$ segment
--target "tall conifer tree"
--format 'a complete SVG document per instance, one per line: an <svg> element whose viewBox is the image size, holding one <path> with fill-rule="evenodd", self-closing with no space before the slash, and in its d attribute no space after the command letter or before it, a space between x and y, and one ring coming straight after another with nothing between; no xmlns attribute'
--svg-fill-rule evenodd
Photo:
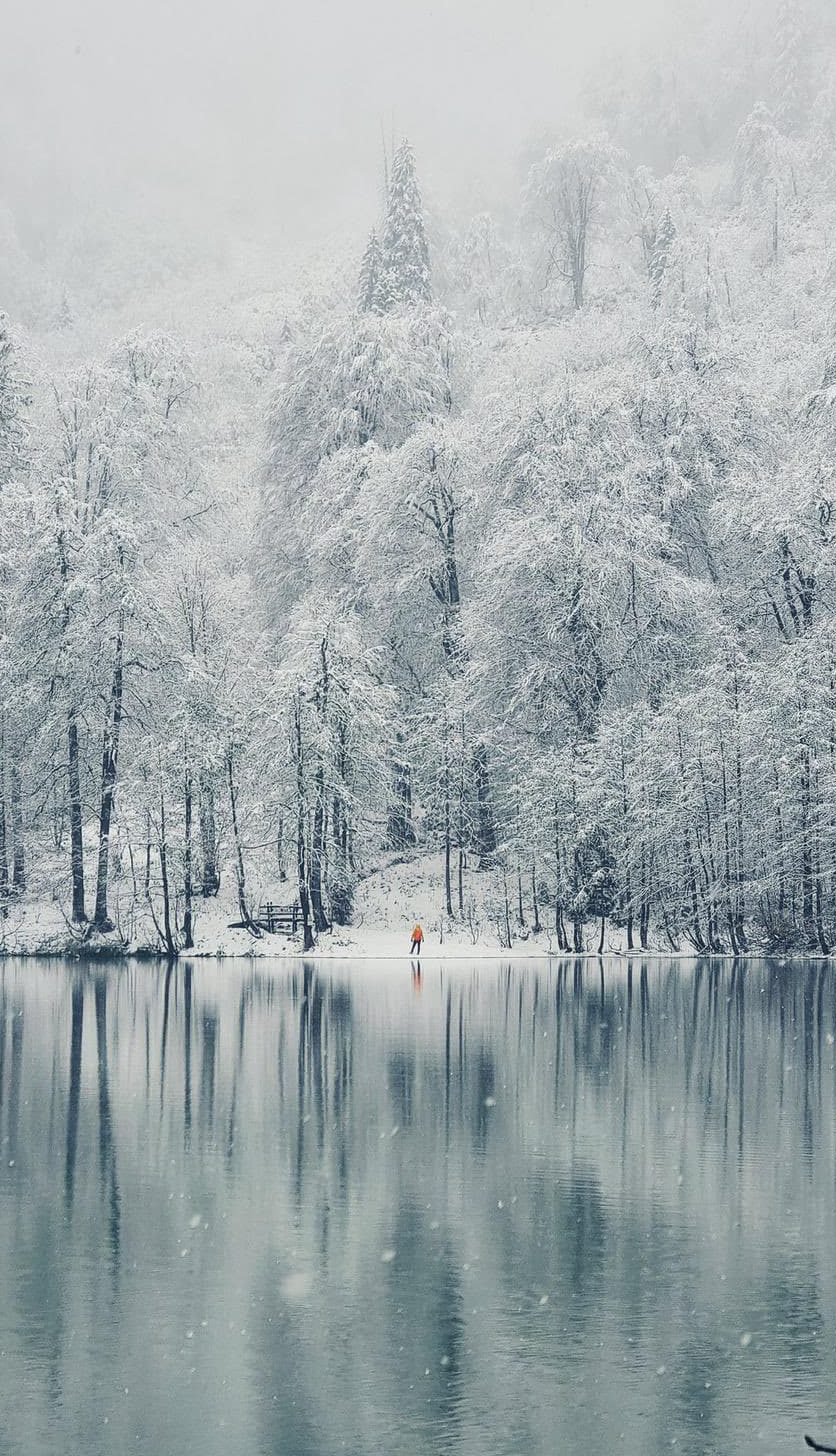
<svg viewBox="0 0 836 1456"><path fill-rule="evenodd" d="M381 312L381 246L376 232L373 228L363 256L358 281L358 307L361 312Z"/></svg>
<svg viewBox="0 0 836 1456"><path fill-rule="evenodd" d="M661 300L663 284L669 265L677 233L670 212L667 208L655 232L648 256L648 270L650 279L652 300L656 307Z"/></svg>
<svg viewBox="0 0 836 1456"><path fill-rule="evenodd" d="M429 251L426 236L421 198L416 176L414 154L409 143L404 139L394 153L381 250L380 291L382 308L387 311L397 307L413 305L431 299Z"/></svg>

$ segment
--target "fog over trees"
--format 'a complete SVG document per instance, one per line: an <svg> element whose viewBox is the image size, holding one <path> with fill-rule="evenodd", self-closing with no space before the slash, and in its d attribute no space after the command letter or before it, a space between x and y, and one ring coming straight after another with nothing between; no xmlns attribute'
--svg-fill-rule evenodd
<svg viewBox="0 0 836 1456"><path fill-rule="evenodd" d="M781 0L776 4L642 14L638 43L606 55L566 22L589 76L546 115L541 55L532 64L532 110L470 92L487 140L483 159L440 130L431 113L389 118L354 156L341 184L343 138L321 174L318 205L294 234L289 220L314 142L306 133L290 173L282 227L258 209L266 143L242 171L257 198L236 235L236 198L210 222L230 159L202 195L193 177L194 227L180 226L163 181L128 204L56 135L54 157L67 189L32 162L30 195L22 176L37 147L19 116L20 156L0 168L0 627L0 910L53 899L78 939L118 934L171 952L190 945L204 909L220 895L254 934L259 887L274 877L301 906L305 943L351 920L358 882L393 857L428 857L450 927L494 903L503 940L547 928L560 949L596 947L610 921L627 948L830 950L836 943L836 339L836 41L827 0ZM490 141L502 123L510 143L491 176ZM230 100L243 90L231 59Z"/></svg>

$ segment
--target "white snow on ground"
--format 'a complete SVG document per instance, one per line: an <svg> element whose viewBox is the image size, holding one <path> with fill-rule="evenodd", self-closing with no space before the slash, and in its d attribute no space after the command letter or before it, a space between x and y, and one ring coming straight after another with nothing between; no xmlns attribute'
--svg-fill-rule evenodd
<svg viewBox="0 0 836 1456"><path fill-rule="evenodd" d="M445 909L443 861L440 855L407 858L391 856L358 882L351 926L337 926L317 937L313 957L374 960L409 959L412 926L419 920L425 933L421 961L547 956L560 954L554 929L554 907L540 906L541 932L534 934L529 899L524 904L525 923L520 925L515 909L515 882L509 877L508 888L511 947L506 942L505 895L501 871L466 871L464 886L465 917L447 916ZM259 938L231 923L240 919L232 873L225 867L220 896L211 900L195 899L195 946L187 953L194 958L290 958L301 954L303 937L263 933ZM59 903L49 898L41 885L41 893L11 903L5 920L0 921L0 954L65 954L82 946ZM147 908L121 902L118 893L113 900L117 929L112 936L91 936L84 944L86 953L163 953ZM293 903L296 891L295 881L271 882L267 874L252 877L251 908L269 901L277 905ZM623 928L607 925L606 952L619 954L627 948ZM599 926L590 924L585 933L586 955L597 955ZM650 952L670 957L671 949L657 937ZM686 944L682 946L683 957L694 954ZM455 876L452 900L457 901Z"/></svg>
<svg viewBox="0 0 836 1456"><path fill-rule="evenodd" d="M316 957L388 959L394 956L409 956L411 932L417 919L425 932L422 960L479 955L507 956L510 951L502 946L496 917L504 907L500 878L493 873L467 873L465 887L465 920L448 917L445 912L442 856L425 856L403 859L392 856L358 883L351 926L337 926L317 937ZM238 918L235 906L216 902L205 908L201 903L195 938L194 956L299 955L301 936L264 935L257 941L246 931L229 928L228 922ZM529 926L519 927L512 912L513 955L545 955L558 949L553 932L533 936ZM264 884L259 899L285 905L294 899L295 883Z"/></svg>
<svg viewBox="0 0 836 1456"><path fill-rule="evenodd" d="M415 922L420 920L425 936L421 959L492 954L507 956L509 952L501 943L498 923L491 914L503 912L501 881L492 873L468 873L465 881L465 921L445 915L443 864L441 855L391 862L358 884L352 926L335 928L318 940L317 953L330 956L388 957L409 954L411 933ZM558 947L553 934L533 935L529 926L521 927L514 922L512 909L513 952L521 955L546 954Z"/></svg>

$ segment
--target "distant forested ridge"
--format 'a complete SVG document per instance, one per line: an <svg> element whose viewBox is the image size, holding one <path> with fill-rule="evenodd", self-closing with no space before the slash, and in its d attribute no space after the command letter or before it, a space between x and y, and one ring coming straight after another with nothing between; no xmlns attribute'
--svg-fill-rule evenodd
<svg viewBox="0 0 836 1456"><path fill-rule="evenodd" d="M75 938L118 934L172 951L191 945L203 908L221 894L246 926L271 879L300 901L307 948L334 924L350 923L357 880L387 857L440 855L440 900L448 922L473 922L476 876L506 938L548 927L559 949L594 947L606 921L620 928L624 945L744 953L750 949L830 951L836 941L836 61L826 7L780 0L750 61L712 56L716 116L698 82L677 88L665 70L647 75L634 103L614 86L588 98L583 128L540 145L504 210L463 220L424 206L416 158L407 140L387 149L381 211L351 270L336 265L326 286L275 309L262 331L204 328L197 343L148 326L80 358L45 345L78 329L69 294L52 278L41 313L10 308L0 330L0 913L28 899L56 899Z"/></svg>

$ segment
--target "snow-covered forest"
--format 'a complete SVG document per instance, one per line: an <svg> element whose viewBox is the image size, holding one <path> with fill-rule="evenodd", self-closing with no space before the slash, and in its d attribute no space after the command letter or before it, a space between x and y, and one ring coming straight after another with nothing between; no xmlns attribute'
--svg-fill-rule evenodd
<svg viewBox="0 0 836 1456"><path fill-rule="evenodd" d="M0 907L7 926L57 925L65 940L188 949L210 917L253 927L261 900L300 901L305 949L353 919L360 884L403 860L424 867L423 901L395 908L474 945L548 934L554 949L830 950L836 941L836 51L829 0L780 0L705 27L698 12L666 38L664 54L594 76L568 120L532 141L491 210L437 204L418 149L389 132L367 167L380 172L380 214L324 258L274 277L261 264L230 284L221 261L184 250L155 271L141 237L111 236L104 213L33 243L0 196L0 476L1 496Z"/></svg>

